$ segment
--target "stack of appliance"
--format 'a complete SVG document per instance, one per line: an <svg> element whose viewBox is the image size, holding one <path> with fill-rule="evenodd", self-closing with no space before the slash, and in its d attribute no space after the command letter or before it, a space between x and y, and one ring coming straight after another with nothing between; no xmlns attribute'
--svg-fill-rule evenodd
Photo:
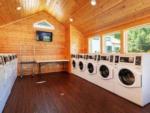
<svg viewBox="0 0 150 113"><path fill-rule="evenodd" d="M0 54L0 113L2 112L6 102L10 94L12 88L17 76L17 56L14 54Z"/></svg>
<svg viewBox="0 0 150 113"><path fill-rule="evenodd" d="M149 88L150 84L149 79L150 81L150 67L149 69L150 63L150 54L75 54L71 56L79 56L77 57L72 58L72 62L76 60L76 68L72 70L72 73L101 87L118 95L124 98L141 106L143 106L149 103L150 103L150 92Z"/></svg>

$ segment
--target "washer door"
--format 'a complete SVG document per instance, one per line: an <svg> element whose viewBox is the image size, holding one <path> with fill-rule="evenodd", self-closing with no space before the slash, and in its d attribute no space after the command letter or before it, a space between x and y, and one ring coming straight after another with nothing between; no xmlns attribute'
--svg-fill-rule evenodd
<svg viewBox="0 0 150 113"><path fill-rule="evenodd" d="M95 72L94 71L94 65L92 63L88 63L87 68L88 68L88 72L91 73Z"/></svg>
<svg viewBox="0 0 150 113"><path fill-rule="evenodd" d="M132 86L135 82L135 77L133 73L128 69L124 69L126 68L122 69L121 69L118 74L119 79L121 83L127 86Z"/></svg>
<svg viewBox="0 0 150 113"><path fill-rule="evenodd" d="M82 63L80 60L79 65L80 70L83 70L84 66L83 61Z"/></svg>
<svg viewBox="0 0 150 113"><path fill-rule="evenodd" d="M101 65L99 69L100 75L104 78L108 78L110 74L109 69L106 65Z"/></svg>
<svg viewBox="0 0 150 113"><path fill-rule="evenodd" d="M76 63L73 59L72 64L73 68L76 68Z"/></svg>

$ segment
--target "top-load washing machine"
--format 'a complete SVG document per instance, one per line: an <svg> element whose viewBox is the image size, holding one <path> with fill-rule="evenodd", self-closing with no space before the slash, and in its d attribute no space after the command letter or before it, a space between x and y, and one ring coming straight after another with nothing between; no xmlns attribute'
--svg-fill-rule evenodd
<svg viewBox="0 0 150 113"><path fill-rule="evenodd" d="M98 62L97 75L99 76L98 85L105 89L110 91L113 92L114 92L114 74L115 60L115 56L113 55L107 54L103 54L105 55L101 55L99 63Z"/></svg>
<svg viewBox="0 0 150 113"><path fill-rule="evenodd" d="M149 65L150 67L150 55L148 54L139 55L135 55L129 54L131 55L120 55L119 62L115 70L115 93L120 96L129 100L141 106L143 106L149 103L150 103L150 92L149 88L150 84L150 75L149 77L150 70Z"/></svg>

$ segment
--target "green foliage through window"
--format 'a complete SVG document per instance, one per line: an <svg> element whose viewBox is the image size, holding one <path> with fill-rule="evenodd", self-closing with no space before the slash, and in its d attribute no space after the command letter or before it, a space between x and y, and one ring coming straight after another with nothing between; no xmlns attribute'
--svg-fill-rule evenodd
<svg viewBox="0 0 150 113"><path fill-rule="evenodd" d="M128 43L127 41L128 47L128 52L136 52L134 53L143 52L150 52L150 26L149 28L147 27L141 27L143 28L138 28L129 30L128 33Z"/></svg>

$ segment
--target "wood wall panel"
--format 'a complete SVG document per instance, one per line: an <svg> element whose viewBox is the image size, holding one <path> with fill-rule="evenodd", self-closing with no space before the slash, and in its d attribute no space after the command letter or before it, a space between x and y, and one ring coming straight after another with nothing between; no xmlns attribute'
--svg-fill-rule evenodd
<svg viewBox="0 0 150 113"><path fill-rule="evenodd" d="M70 38L71 42L70 40L71 46L70 44L71 48L69 49L71 49L71 53L87 53L87 41L83 34L76 28L75 27L71 25L70 28Z"/></svg>
<svg viewBox="0 0 150 113"><path fill-rule="evenodd" d="M69 54L83 53L87 53L88 45L88 39L84 37L84 36L78 29L71 25L67 25L66 28L66 37L69 37L67 38L66 38L68 43L67 43L68 53L67 52L68 56L68 57L70 61L68 65L68 72L71 72L71 64L72 66L71 61L71 55Z"/></svg>
<svg viewBox="0 0 150 113"><path fill-rule="evenodd" d="M54 18L47 13L45 12L40 12L30 17L17 22L12 24L7 25L1 28L0 29L0 52L7 53L17 53L19 60L33 60L34 58L37 59L67 59L67 50L66 46L65 27ZM45 21L45 19L55 26L55 30L51 31L53 32L53 42L42 42L36 41L35 37L35 33L36 29L33 28L33 23L44 19ZM49 72L62 71L64 70L62 65L60 64L50 64L43 67L42 66L43 72ZM26 74L30 74L30 68L25 67L23 68L27 68L25 71ZM35 57L34 54L34 52L35 53Z"/></svg>

